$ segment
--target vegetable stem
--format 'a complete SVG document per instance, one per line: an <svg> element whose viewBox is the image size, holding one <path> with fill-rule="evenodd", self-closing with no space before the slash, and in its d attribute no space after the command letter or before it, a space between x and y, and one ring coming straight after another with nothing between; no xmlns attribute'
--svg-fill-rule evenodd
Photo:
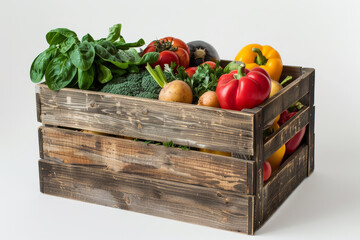
<svg viewBox="0 0 360 240"><path fill-rule="evenodd" d="M155 70L157 73L157 74L160 78L163 83L163 85L164 87L167 83L166 78L160 66L161 65L157 65L155 68Z"/></svg>
<svg viewBox="0 0 360 240"><path fill-rule="evenodd" d="M155 68L155 70L153 69L152 68L148 62L146 68L147 70L153 78L158 84L161 88L163 88L167 82L166 81L165 77L162 71L160 66L158 64ZM160 68L157 68L158 67Z"/></svg>
<svg viewBox="0 0 360 240"><path fill-rule="evenodd" d="M259 65L266 65L266 64L268 60L262 53L260 49L258 48L252 48L252 51L256 53L257 53L257 57L255 59L255 63Z"/></svg>
<svg viewBox="0 0 360 240"><path fill-rule="evenodd" d="M246 76L245 71L245 64L241 63L237 68L237 73L238 74L234 75L234 78L238 80L242 77Z"/></svg>
<svg viewBox="0 0 360 240"><path fill-rule="evenodd" d="M279 84L282 85L283 85L292 79L292 76L288 76Z"/></svg>

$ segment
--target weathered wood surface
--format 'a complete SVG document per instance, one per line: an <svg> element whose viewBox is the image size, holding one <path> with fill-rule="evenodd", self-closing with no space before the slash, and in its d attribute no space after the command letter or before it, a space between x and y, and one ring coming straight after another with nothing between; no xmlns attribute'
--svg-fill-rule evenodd
<svg viewBox="0 0 360 240"><path fill-rule="evenodd" d="M270 178L264 187L262 195L264 212L262 224L270 217L287 198L293 191L307 176L308 145L302 145L295 153L286 160L277 171L275 175Z"/></svg>
<svg viewBox="0 0 360 240"><path fill-rule="evenodd" d="M294 80L278 93L274 95L274 96L258 106L258 107L263 109L264 118L263 119L264 125L270 122L277 116L290 106L307 94L308 94L310 87L310 79L311 71L309 72L304 72L304 74Z"/></svg>
<svg viewBox="0 0 360 240"><path fill-rule="evenodd" d="M155 179L160 179L233 191L238 193L253 194L252 175L254 162L218 155L189 150L185 150L151 144L147 144L143 142L129 140L117 137L99 135L61 128L51 127L41 127L39 131L40 149L42 158L53 160L60 160L66 163L73 164L92 165L103 166L110 170L134 174Z"/></svg>
<svg viewBox="0 0 360 240"><path fill-rule="evenodd" d="M309 154L308 165L308 175L310 175L314 170L314 164L315 146L315 134L314 129L315 129L314 125L315 119L315 107L313 106L310 112L310 122L308 126L307 133L307 142L309 146L309 151L308 156Z"/></svg>
<svg viewBox="0 0 360 240"><path fill-rule="evenodd" d="M309 115L310 111L309 107L305 107L302 109L294 116L283 125L281 127L278 131L269 136L264 145L264 159L267 159L276 151L283 145L289 141L292 137L309 123Z"/></svg>
<svg viewBox="0 0 360 240"><path fill-rule="evenodd" d="M45 84L38 84L38 90L40 105L40 119L43 124L91 130L101 132L163 142L172 141L176 144L229 152L239 152L249 155L253 155L253 116L239 111L232 111L186 104L146 99L74 89L63 89L57 92L51 91Z"/></svg>
<svg viewBox="0 0 360 240"><path fill-rule="evenodd" d="M64 164L59 161L49 160L40 160L39 164L41 192L48 194L74 199L97 204L119 208L152 215L162 217L233 231L253 234L253 196L241 195L232 192L172 182L137 176L132 174L118 173L94 167Z"/></svg>
<svg viewBox="0 0 360 240"><path fill-rule="evenodd" d="M255 154L254 158L255 162L255 170L253 176L254 180L255 196L254 198L255 202L255 210L254 225L256 230L259 227L263 218L263 200L261 194L263 191L263 169L264 155L263 132L263 116L264 118L263 112L261 108L255 108L251 110L255 112L255 116L254 127L255 125L254 134L255 138L254 140L255 150Z"/></svg>
<svg viewBox="0 0 360 240"><path fill-rule="evenodd" d="M315 70L312 68L304 68L304 73L309 72L310 74L309 78L310 84L309 94L308 95L304 102L309 106L311 107L311 111L309 113L309 123L307 131L307 135L305 136L307 143L309 146L309 152L308 171L308 175L310 175L314 170L314 162L315 136L315 111L314 102L315 82Z"/></svg>

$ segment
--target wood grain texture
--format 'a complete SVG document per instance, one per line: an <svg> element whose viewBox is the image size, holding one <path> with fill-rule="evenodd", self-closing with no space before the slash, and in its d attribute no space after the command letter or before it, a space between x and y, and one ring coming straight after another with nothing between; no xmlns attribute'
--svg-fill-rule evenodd
<svg viewBox="0 0 360 240"><path fill-rule="evenodd" d="M260 226L263 218L263 201L262 197L263 189L263 169L264 155L263 132L263 112L261 108L254 108L251 110L255 112L254 124L255 128L254 127L254 132L255 140L254 138L255 153L254 157L255 163L253 178L254 180L255 196L254 201L255 199L255 212L254 225L256 230Z"/></svg>
<svg viewBox="0 0 360 240"><path fill-rule="evenodd" d="M263 189L263 202L264 214L262 224L273 214L276 210L287 198L293 191L307 176L308 145L302 145L296 152L285 161L277 171L275 175L270 178L266 184Z"/></svg>
<svg viewBox="0 0 360 240"><path fill-rule="evenodd" d="M63 89L57 92L51 91L46 85L38 84L41 106L41 120L43 124L91 130L101 132L163 142L172 141L177 144L182 145L229 152L239 152L249 155L253 155L253 125L253 116L239 111L233 111L195 105L154 100L88 91L73 89Z"/></svg>
<svg viewBox="0 0 360 240"><path fill-rule="evenodd" d="M36 96L36 105L37 117L37 121L40 122L41 122L41 104L40 95L37 91Z"/></svg>
<svg viewBox="0 0 360 240"><path fill-rule="evenodd" d="M42 158L53 160L60 160L66 163L72 164L93 165L102 166L114 171L134 174L155 179L159 179L203 186L232 191L245 194L253 194L252 176L247 175L249 171L253 171L254 162L213 154L190 150L185 150L151 144L147 144L143 142L129 140L117 137L99 135L61 128L51 127L41 127L39 131L39 138L41 142Z"/></svg>
<svg viewBox="0 0 360 240"><path fill-rule="evenodd" d="M309 115L310 121L308 126L306 138L306 141L309 146L309 150L308 157L309 155L308 162L308 175L310 175L314 170L314 164L315 146L315 132L314 134L315 125L314 127L315 121L315 107L314 105L309 113Z"/></svg>
<svg viewBox="0 0 360 240"><path fill-rule="evenodd" d="M292 137L309 123L309 115L310 111L309 107L305 107L302 109L294 116L283 125L282 125L280 129L268 137L264 145L264 159L267 159L276 151L283 145L289 141Z"/></svg>
<svg viewBox="0 0 360 240"><path fill-rule="evenodd" d="M253 209L253 197L215 189L196 186L153 179L125 173L118 173L88 166L71 165L52 160L40 160L39 164L41 191L48 194L123 209L156 216L162 217L228 230L252 234L253 230L251 217Z"/></svg>
<svg viewBox="0 0 360 240"><path fill-rule="evenodd" d="M274 96L258 106L258 107L263 109L264 119L263 117L264 125L270 122L277 116L290 106L307 94L308 94L310 86L310 76L311 72L303 72L305 73L287 85L286 87L276 94Z"/></svg>
<svg viewBox="0 0 360 240"><path fill-rule="evenodd" d="M310 87L308 96L307 101L306 100L307 105L311 107L311 109L309 113L309 123L307 131L306 139L307 143L309 146L309 151L308 156L309 154L308 165L308 175L310 175L314 170L315 139L315 109L314 105L315 85L315 70L312 68L305 68L303 73L308 72L310 72L309 79L310 83Z"/></svg>

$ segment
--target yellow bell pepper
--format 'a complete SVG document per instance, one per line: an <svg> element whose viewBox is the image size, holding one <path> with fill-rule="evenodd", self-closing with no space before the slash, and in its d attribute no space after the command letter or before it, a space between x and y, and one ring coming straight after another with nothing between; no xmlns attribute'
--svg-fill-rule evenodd
<svg viewBox="0 0 360 240"><path fill-rule="evenodd" d="M231 153L227 152L213 150L207 149L201 149L203 148L199 149L201 152L211 153L214 154L226 156L230 156L230 157L232 156Z"/></svg>
<svg viewBox="0 0 360 240"><path fill-rule="evenodd" d="M260 67L266 70L271 78L276 81L279 81L283 68L283 64L281 58L279 54L276 50L269 46L265 45L264 46L257 44L249 44L240 50L240 51L235 58L236 61L240 61L245 63L246 67L250 70L256 67Z"/></svg>
<svg viewBox="0 0 360 240"><path fill-rule="evenodd" d="M272 173L278 169L279 168L284 156L286 151L286 147L284 143L276 152L274 152L267 160L270 164L271 165ZM275 130L279 129L279 125L277 122L279 119L280 118L276 118L276 119L271 128L272 131L277 131Z"/></svg>

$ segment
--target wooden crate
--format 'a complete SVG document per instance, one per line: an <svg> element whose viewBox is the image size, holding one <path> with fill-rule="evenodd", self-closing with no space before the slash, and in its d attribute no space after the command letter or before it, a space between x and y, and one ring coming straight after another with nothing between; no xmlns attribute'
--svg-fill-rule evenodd
<svg viewBox="0 0 360 240"><path fill-rule="evenodd" d="M138 212L228 230L250 234L254 234L300 183L306 177L314 170L314 69L288 66L284 66L282 78L288 75L293 76L293 80L280 92L256 108L239 111L226 110L179 103L175 103L73 89L63 89L57 92L49 90L45 84L39 84L36 88L37 109L38 121L43 124L39 129L40 158L39 165L41 192L49 194ZM307 129L305 139L297 151L288 158L268 181L264 184L262 180L262 169L263 161L290 139L305 125ZM264 142L263 131L270 121L299 99L306 106ZM140 140L134 142L133 138L163 142L168 142L191 147L191 151L148 143ZM231 152L231 157L198 151L199 148ZM95 131L101 134L79 131L82 129Z"/></svg>

